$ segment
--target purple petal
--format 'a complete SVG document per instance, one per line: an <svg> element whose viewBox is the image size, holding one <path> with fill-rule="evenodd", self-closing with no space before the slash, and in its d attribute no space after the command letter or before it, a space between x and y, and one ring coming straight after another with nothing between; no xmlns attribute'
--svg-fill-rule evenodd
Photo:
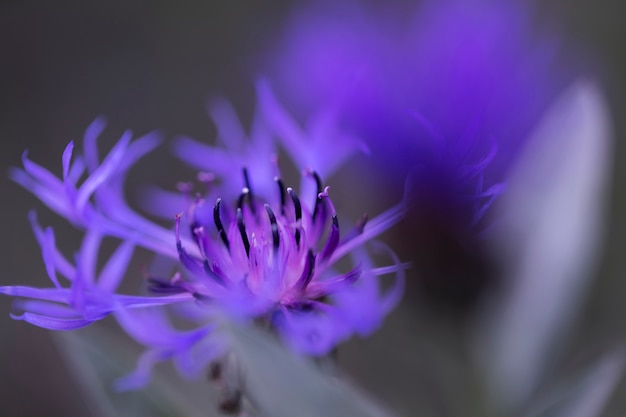
<svg viewBox="0 0 626 417"><path fill-rule="evenodd" d="M62 303L67 303L69 298L70 293L70 289L45 288L45 289L21 286L4 286L0 288L0 294L12 296L29 298L45 300Z"/></svg>
<svg viewBox="0 0 626 417"><path fill-rule="evenodd" d="M115 173L123 159L129 142L132 136L131 132L127 131L112 149L103 162L90 176L81 186L78 193L76 201L76 212L81 213L84 207L88 202L90 197L100 185L106 181L111 176Z"/></svg>
<svg viewBox="0 0 626 417"><path fill-rule="evenodd" d="M169 359L173 353L161 350L148 350L141 355L136 368L131 374L117 380L115 384L116 391L127 391L141 388L148 384L151 376L152 367L157 363Z"/></svg>
<svg viewBox="0 0 626 417"><path fill-rule="evenodd" d="M63 304L54 303L46 301L18 299L13 304L14 310L36 314L49 317L69 319L76 319L78 315L77 311Z"/></svg>
<svg viewBox="0 0 626 417"><path fill-rule="evenodd" d="M98 259L98 254L103 237L101 232L97 229L100 228L94 224L92 227L88 228L81 245L80 254L77 259L76 265L78 269L78 275L90 289L95 283L96 267Z"/></svg>
<svg viewBox="0 0 626 417"><path fill-rule="evenodd" d="M147 134L131 142L130 143L123 153L123 158L115 172L118 175L125 172L144 156L152 151L162 143L161 135L155 131Z"/></svg>
<svg viewBox="0 0 626 417"><path fill-rule="evenodd" d="M83 158L79 156L76 156L73 162L70 167L70 169L67 176L67 180L65 181L66 185L66 194L68 189L67 184L72 184L73 185L77 183L85 171L85 164ZM74 189L74 187L71 188Z"/></svg>
<svg viewBox="0 0 626 417"><path fill-rule="evenodd" d="M134 243L127 241L121 244L109 259L99 275L97 285L100 290L107 292L113 292L116 290L125 274L134 251Z"/></svg>
<svg viewBox="0 0 626 417"><path fill-rule="evenodd" d="M304 133L287 112L280 104L268 84L266 80L259 80L256 85L257 89L257 94L260 108L267 122L276 132L283 145L298 167L301 169L307 168L306 153L302 152L303 140Z"/></svg>
<svg viewBox="0 0 626 417"><path fill-rule="evenodd" d="M12 318L16 320L23 320L33 325L47 329L61 331L73 330L85 327L93 323L93 321L82 319L76 319L54 318L32 313L25 312L21 315L11 315Z"/></svg>
<svg viewBox="0 0 626 417"><path fill-rule="evenodd" d="M235 150L240 149L246 139L246 135L239 119L230 102L222 99L217 99L209 103L207 109L217 128L218 136L224 146Z"/></svg>
<svg viewBox="0 0 626 417"><path fill-rule="evenodd" d="M66 147L64 151L62 156L63 176L64 181L67 181L68 179L70 169L70 165L73 151L74 147L74 142L70 141Z"/></svg>
<svg viewBox="0 0 626 417"><path fill-rule="evenodd" d="M62 181L50 172L50 171L31 161L27 157L27 152L25 151L22 157L22 160L25 172L42 185L47 188L51 191L59 193L62 193L63 188Z"/></svg>
<svg viewBox="0 0 626 417"><path fill-rule="evenodd" d="M146 307L167 305L171 304L191 301L195 301L193 294L188 293L179 294L170 296L157 297L153 296L140 296L120 295L116 295L115 299L121 306L129 308L142 308Z"/></svg>
<svg viewBox="0 0 626 417"><path fill-rule="evenodd" d="M221 173L234 172L240 168L239 158L233 158L228 151L201 143L193 139L185 137L179 137L174 144L174 151L175 155L187 163L196 168L200 169L213 171Z"/></svg>
<svg viewBox="0 0 626 417"><path fill-rule="evenodd" d="M75 268L58 250L54 244L47 249L52 260L51 261L56 269L58 271L69 280L72 281L75 274ZM43 252L44 247L48 246L46 235L44 231L38 223L36 212L32 209L28 214L28 218L36 238Z"/></svg>
<svg viewBox="0 0 626 417"><path fill-rule="evenodd" d="M332 264L353 250L382 233L401 220L405 214L404 206L401 204L390 209L376 217L366 224L361 234L339 246L334 252L330 259L329 264Z"/></svg>
<svg viewBox="0 0 626 417"><path fill-rule="evenodd" d="M178 331L173 327L164 311L158 308L145 308L138 310L131 310L123 309L116 311L115 317L120 325L126 332L140 343L149 347L156 347L171 350L180 350L185 349L195 343L207 334L212 329L209 327L205 327L190 331Z"/></svg>
<svg viewBox="0 0 626 417"><path fill-rule="evenodd" d="M103 117L98 117L90 124L85 133L83 142L85 161L90 173L93 173L99 165L99 161L97 143L97 139L106 127L106 119Z"/></svg>
<svg viewBox="0 0 626 417"><path fill-rule="evenodd" d="M44 232L43 241L41 246L43 259L46 269L48 275L51 280L58 289L61 289L61 286L56 275L55 253L56 249L54 233L52 228L48 227Z"/></svg>

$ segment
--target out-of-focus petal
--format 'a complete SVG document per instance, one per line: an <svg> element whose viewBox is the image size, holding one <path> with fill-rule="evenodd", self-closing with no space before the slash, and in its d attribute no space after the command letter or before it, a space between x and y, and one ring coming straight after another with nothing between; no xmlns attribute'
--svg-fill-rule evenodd
<svg viewBox="0 0 626 417"><path fill-rule="evenodd" d="M114 292L123 278L125 274L132 256L135 247L134 243L130 241L126 241L121 244L109 259L99 275L97 285L100 290L107 292Z"/></svg>
<svg viewBox="0 0 626 417"><path fill-rule="evenodd" d="M503 196L503 214L507 220L495 241L494 250L512 261L504 266L506 291L487 314L489 325L477 343L483 365L489 376L494 396L505 407L517 405L535 389L539 377L545 372L558 351L558 347L579 307L600 247L607 181L611 165L612 132L605 101L598 87L592 82L583 80L572 86L548 111L530 139L528 146L512 174L508 191Z"/></svg>
<svg viewBox="0 0 626 417"><path fill-rule="evenodd" d="M94 321L77 318L70 319L68 318L57 318L26 312L21 315L12 315L12 318L16 320L23 320L33 325L47 329L61 331L74 330L85 327L92 324Z"/></svg>

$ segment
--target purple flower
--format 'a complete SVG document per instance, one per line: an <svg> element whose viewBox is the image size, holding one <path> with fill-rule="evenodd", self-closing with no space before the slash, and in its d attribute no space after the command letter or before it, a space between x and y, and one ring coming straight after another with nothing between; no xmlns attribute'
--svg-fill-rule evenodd
<svg viewBox="0 0 626 417"><path fill-rule="evenodd" d="M184 136L178 137L173 146L174 154L190 166L201 170L198 179L207 185L210 196L232 199L237 196L242 187L252 188L259 197L274 198L276 185L267 179L280 175L276 140L281 144L298 169L305 174L300 185L308 197L315 198L315 189L307 179L314 169L322 178L330 178L349 157L359 152L369 152L364 142L338 129L337 112L326 108L314 114L304 128L283 108L264 79L256 82L258 101L250 132L246 133L237 115L228 101L222 99L209 102L208 111L218 130L218 144L212 146ZM191 203L189 193L175 193L151 188L147 194L145 209L157 215L171 218L171 211L163 210L175 207L178 212ZM218 178L223 182L217 191L213 185ZM240 175L245 166L245 176ZM182 184L183 189L188 189L187 184Z"/></svg>
<svg viewBox="0 0 626 417"><path fill-rule="evenodd" d="M417 6L399 8L386 3L365 5L354 2L311 2L298 5L284 29L279 44L268 57L268 70L287 102L308 112L321 108L335 108L346 130L364 139L369 146L376 169L363 170L365 176L374 170L376 177L385 176L385 191L398 190L407 174L411 175L415 197L434 204L434 212L445 208L463 233L480 231L478 224L499 192L507 171L529 131L551 98L558 92L560 83L553 75L555 44L550 38L531 43L529 12L521 2L483 2L479 4L461 0L449 2L427 1Z"/></svg>
<svg viewBox="0 0 626 417"><path fill-rule="evenodd" d="M115 293L125 273L134 249L133 241L124 241L109 259L99 274L95 274L99 248L103 235L96 224L92 225L86 233L80 250L75 256L75 265L67 260L56 247L53 228L42 229L38 223L34 211L29 214L33 230L40 246L48 275L55 287L42 289L19 286L10 286L0 287L0 293L27 299L16 301L14 308L19 312L11 316L17 320L23 320L40 327L55 330L71 330L87 326L120 309L142 308L148 306L169 304L192 300L192 295L180 294L162 297L121 295ZM65 278L65 282L59 279L58 274Z"/></svg>
<svg viewBox="0 0 626 417"><path fill-rule="evenodd" d="M518 1L496 2L444 1L427 1L414 5L396 5L386 2L368 4L356 2L308 2L295 5L276 45L266 57L266 71L286 103L302 112L310 113L318 109L333 109L344 130L363 139L371 152L367 162L363 161L358 175L367 179L381 196L406 195L408 216L400 240L405 239L405 250L413 254L423 301L464 313L478 300L492 281L493 261L483 245L498 221L492 208L505 191L509 168L515 160L529 133L546 107L567 81L564 72L556 67L556 42L549 36L537 36L529 31L532 26L528 5Z"/></svg>
<svg viewBox="0 0 626 417"><path fill-rule="evenodd" d="M284 341L297 352L323 356L352 334L366 335L373 331L398 301L402 293L406 264L402 264L390 250L382 249L392 262L387 266L375 266L370 255L381 246L364 245L402 218L403 208L398 205L368 222L367 215L344 235L327 186L308 163L321 162L321 170L329 175L354 151L347 146L335 155L312 156L304 145L305 135L271 96L266 86L259 87L263 106L250 139L245 138L230 107L223 102L212 108L225 149L198 144L183 138L177 144L177 154L198 167L202 161L194 158L196 152L210 163L202 168L215 170L200 176L201 181L211 175L223 181L221 186L212 185L204 196L198 194L185 211L177 215L173 231L155 224L131 209L122 197L125 175L135 162L159 144L153 133L132 142L127 132L100 163L95 142L105 123L99 118L86 130L83 155L75 155L73 142L68 145L62 156L63 176L59 178L23 156L24 168L11 170L12 178L42 200L46 205L85 232L83 244L71 263L55 246L53 229L41 229L32 213L31 220L53 288L41 289L17 286L0 287L0 293L17 297L15 317L47 329L68 330L86 326L112 314L129 335L147 347L134 372L119 382L120 389L140 387L148 381L153 363L171 359L184 376L194 377L228 350L228 343L215 332L216 318L225 315L233 320L260 321L274 328ZM118 294L118 286L125 275L135 245L150 250L158 256L178 260L182 268L169 279L167 270L145 275L144 284L149 294L140 296ZM285 186L274 156L277 123L294 135L282 141L304 172L302 181L315 191L308 196ZM98 274L96 267L101 240L108 235L122 242ZM167 310L193 323L194 330L179 331L168 321ZM384 292L379 286L379 276L395 274L394 284ZM344 271L338 263L349 256L353 266ZM239 187L232 174L237 173L243 187ZM325 141L316 151L327 151ZM335 129L327 123L326 132Z"/></svg>

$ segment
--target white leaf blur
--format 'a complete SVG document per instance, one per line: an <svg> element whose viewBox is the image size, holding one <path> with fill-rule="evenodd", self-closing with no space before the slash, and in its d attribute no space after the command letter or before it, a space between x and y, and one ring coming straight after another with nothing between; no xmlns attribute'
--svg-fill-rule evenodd
<svg viewBox="0 0 626 417"><path fill-rule="evenodd" d="M374 417L392 417L392 414L385 411L370 399L345 383L325 374L308 360L296 357L269 336L253 326L243 327L225 323L224 327L232 341L232 347L241 367L245 395L259 410L261 415L275 417L319 417L347 417L351 416Z"/></svg>
<svg viewBox="0 0 626 417"><path fill-rule="evenodd" d="M114 381L133 370L140 350L135 346L129 345L124 339L99 327L92 326L87 328L71 332L56 332L53 336L59 350L62 355L69 370L82 389L80 395L94 417L144 416L159 417L173 416L188 417L219 417L225 415L217 411L218 397L207 380L198 382L184 381L174 370L158 369L153 372L152 380L148 386L140 390L125 392L114 391Z"/></svg>
<svg viewBox="0 0 626 417"><path fill-rule="evenodd" d="M597 255L601 246L607 183L610 171L612 136L607 107L601 93L593 82L582 80L567 89L548 110L530 138L509 179L507 192L502 196L500 216L505 220L493 238L494 248L503 261L504 290L494 298L483 317L482 331L476 345L481 367L486 373L494 400L506 409L520 405L537 387L537 382L556 357L558 348L579 308L591 277Z"/></svg>
<svg viewBox="0 0 626 417"><path fill-rule="evenodd" d="M557 391L551 393L547 400L535 406L530 413L526 414L527 417L600 417L604 411L610 398L615 392L617 385L623 374L625 362L624 349L619 349L606 355L579 377L572 380L568 380L567 384Z"/></svg>

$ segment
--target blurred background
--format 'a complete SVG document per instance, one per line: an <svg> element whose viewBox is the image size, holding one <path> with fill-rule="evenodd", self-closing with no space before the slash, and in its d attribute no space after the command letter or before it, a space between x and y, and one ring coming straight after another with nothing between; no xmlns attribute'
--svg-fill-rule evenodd
<svg viewBox="0 0 626 417"><path fill-rule="evenodd" d="M158 128L168 140L179 134L212 141L215 131L205 111L206 99L220 95L231 100L245 122L250 120L255 102L254 81L262 74L270 79L280 101L303 121L314 102L296 101L287 92L292 88L281 72L290 67L277 59L293 32L290 25L303 21L303 3L287 1L173 2L110 1L4 2L0 5L0 163L2 272L0 284L48 285L40 252L27 222L26 211L36 207L42 224L56 226L58 245L69 252L77 247L80 235L47 211L35 198L8 179L7 168L19 165L22 152L28 148L30 158L60 174L60 153L69 140L79 140L88 124L98 115L105 115L110 123L101 143L108 148L127 127L139 135ZM626 279L626 259L622 253L626 243L626 202L622 190L626 185L626 171L620 161L626 154L623 138L626 133L626 29L626 3L616 0L546 0L528 5L528 38L540 46L545 32L558 37L558 51L554 57L565 81L580 73L595 76L606 95L614 123L615 139L607 240L574 330L567 335L565 352L552 374L554 380L591 360L607 348L626 342ZM354 339L339 350L339 362L346 375L401 415L416 415L426 409L428 415L463 415L463 404L472 403L470 362L461 346L468 330L465 317L471 314L472 295L482 290L471 287L463 290L460 299L417 278L417 273L408 273L407 293L400 307L390 315L381 330L366 340ZM9 417L49 415L70 416L93 415L78 383L73 377L48 332L10 319L11 300L3 297L0 303L0 415ZM143 160L130 174L128 197L134 202L140 186L155 183L170 189L193 174L163 148ZM402 187L395 186L386 193L358 193L338 203L357 218L364 210L374 215L401 198ZM374 166L381 173L367 178L373 190L382 190L389 179L380 163L359 157L330 181L338 191L352 184L363 167ZM410 222L399 231L385 236L403 260L413 259L420 246L431 244L413 240L422 230ZM463 253L453 258L460 263L452 268L471 274L492 268ZM419 3L396 0L384 2L391 16L417 12ZM626 397L614 396L605 415L622 415L626 409ZM372 12L380 2L356 2ZM319 13L323 18L335 12L332 8ZM451 403L451 395L458 395L458 404Z"/></svg>

